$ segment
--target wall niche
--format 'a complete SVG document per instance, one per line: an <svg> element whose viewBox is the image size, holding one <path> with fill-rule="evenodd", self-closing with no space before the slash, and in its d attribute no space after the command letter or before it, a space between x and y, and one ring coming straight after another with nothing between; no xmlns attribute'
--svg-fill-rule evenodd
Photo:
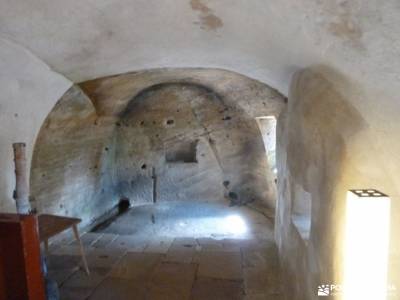
<svg viewBox="0 0 400 300"><path fill-rule="evenodd" d="M197 163L197 151L198 139L193 141L180 141L176 143L172 144L166 146L165 153L165 158L167 163Z"/></svg>

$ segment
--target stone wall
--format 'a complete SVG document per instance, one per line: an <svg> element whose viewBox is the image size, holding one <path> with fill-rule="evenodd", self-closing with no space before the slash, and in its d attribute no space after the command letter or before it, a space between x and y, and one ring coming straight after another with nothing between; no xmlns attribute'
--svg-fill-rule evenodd
<svg viewBox="0 0 400 300"><path fill-rule="evenodd" d="M90 99L77 87L73 85L64 95L55 106L45 121L38 136L32 161L31 178L31 187L32 205L41 213L52 213L83 218L85 223L90 222L109 210L115 205L113 182L114 168L113 170L114 146L113 140L114 120L98 117Z"/></svg>
<svg viewBox="0 0 400 300"><path fill-rule="evenodd" d="M275 206L275 186L273 174L269 166L262 137L255 116L277 115L284 104L284 98L265 85L239 75L219 70L155 70L103 78L72 87L56 105L43 125L36 143L31 174L31 189L37 211L81 217L86 225L117 205L120 199L128 198L132 205L161 201L193 199L207 201L223 201L227 204L244 204L249 203L271 213ZM154 188L154 173L156 178L156 188Z"/></svg>
<svg viewBox="0 0 400 300"><path fill-rule="evenodd" d="M118 175L118 191L126 197L138 199L138 201L151 201L153 188L152 169L156 168L158 200L182 200L186 199L216 201L223 199L224 192L233 205L268 199L263 187L268 186L267 176L268 166L261 136L255 121L210 90L200 86L185 84L164 84L149 88L134 98L122 116L117 132L117 141L116 164Z"/></svg>
<svg viewBox="0 0 400 300"><path fill-rule="evenodd" d="M343 245L343 228L346 194L347 190L357 188L374 188L389 194L392 198L392 218L390 260L391 272L389 282L398 286L398 225L398 216L399 208L397 202L396 189L381 163L383 153L375 149L370 124L352 104L335 82L328 80L320 70L306 70L296 74L292 82L288 106L279 118L277 134L278 196L276 227L276 237L286 282L287 299L308 300L317 298L317 286L321 284L341 284L342 277ZM366 262L366 272L368 269L368 262ZM370 240L373 242L373 232Z"/></svg>

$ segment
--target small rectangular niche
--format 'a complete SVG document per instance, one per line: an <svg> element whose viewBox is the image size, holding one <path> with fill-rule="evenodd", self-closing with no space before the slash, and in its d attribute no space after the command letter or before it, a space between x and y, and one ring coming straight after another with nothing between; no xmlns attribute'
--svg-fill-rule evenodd
<svg viewBox="0 0 400 300"><path fill-rule="evenodd" d="M172 145L167 146L166 150L165 159L166 157L166 162L171 163L197 163L197 148L198 140L193 140L195 141L181 141Z"/></svg>

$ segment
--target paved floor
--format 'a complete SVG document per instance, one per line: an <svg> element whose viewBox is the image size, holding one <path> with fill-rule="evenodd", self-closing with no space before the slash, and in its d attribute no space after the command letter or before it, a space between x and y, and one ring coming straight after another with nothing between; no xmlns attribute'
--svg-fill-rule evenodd
<svg viewBox="0 0 400 300"><path fill-rule="evenodd" d="M49 275L58 282L62 299L76 300L83 299L111 299L182 300L186 299L201 300L232 300L236 299L257 300L281 299L277 250L273 238L273 230L270 221L260 214L245 208L236 208L222 207L223 213L219 213L216 206L205 214L203 209L196 210L205 218L196 217L200 228L196 231L189 229L196 226L196 221L179 218L180 212L173 213L162 207L151 206L133 209L100 232L85 233L82 237L86 250L91 275L88 276L82 271L78 247L71 235L66 234L56 238L50 246L50 253L48 257ZM138 223L135 217L142 218L147 214L137 214L146 210L150 221ZM123 231L133 224L138 228L131 232ZM118 234L119 231L132 234ZM211 223L207 225L207 218ZM160 221L160 226L155 225Z"/></svg>

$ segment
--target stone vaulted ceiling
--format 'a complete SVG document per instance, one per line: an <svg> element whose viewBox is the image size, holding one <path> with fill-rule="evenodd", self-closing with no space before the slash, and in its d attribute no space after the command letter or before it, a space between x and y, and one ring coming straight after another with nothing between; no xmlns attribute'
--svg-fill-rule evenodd
<svg viewBox="0 0 400 300"><path fill-rule="evenodd" d="M285 0L277 1L255 0L248 1L238 0L81 0L62 1L46 0L30 1L0 0L0 38L20 45L45 62L53 69L75 82L79 82L99 77L143 69L163 67L215 67L235 71L263 81L286 94L291 74L297 69L315 64L329 65L362 85L374 84L378 90L392 91L399 80L400 24L398 0L334 0L330 1L308 0Z"/></svg>

